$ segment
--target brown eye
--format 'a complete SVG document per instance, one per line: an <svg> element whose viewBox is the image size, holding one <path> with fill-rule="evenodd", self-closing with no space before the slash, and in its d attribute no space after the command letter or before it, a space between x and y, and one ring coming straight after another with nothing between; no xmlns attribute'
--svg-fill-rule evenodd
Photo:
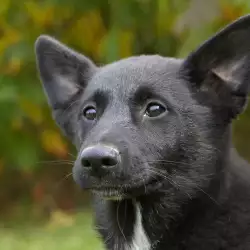
<svg viewBox="0 0 250 250"><path fill-rule="evenodd" d="M91 120L95 120L96 116L97 113L95 108L91 106L87 107L83 110L83 115L86 119Z"/></svg>
<svg viewBox="0 0 250 250"><path fill-rule="evenodd" d="M165 111L166 113L166 108L160 104L156 103L149 103L146 109L145 115L147 115L149 117L156 117L164 113Z"/></svg>

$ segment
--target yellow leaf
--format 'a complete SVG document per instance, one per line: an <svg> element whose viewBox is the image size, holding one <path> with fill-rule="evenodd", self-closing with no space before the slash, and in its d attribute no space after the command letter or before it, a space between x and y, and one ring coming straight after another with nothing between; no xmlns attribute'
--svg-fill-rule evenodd
<svg viewBox="0 0 250 250"><path fill-rule="evenodd" d="M170 17L169 16L169 2L166 0L157 0L157 13L158 11L156 18L157 18L156 21L158 32L159 33L166 33L169 28L169 25L167 25L166 21L170 22L169 21Z"/></svg>
<svg viewBox="0 0 250 250"><path fill-rule="evenodd" d="M240 6L236 6L230 5L227 3L223 3L221 7L222 13L222 17L225 21L229 22L233 21L242 15L243 11L242 7Z"/></svg>
<svg viewBox="0 0 250 250"><path fill-rule="evenodd" d="M8 64L7 64L3 70L4 73L10 75L15 75L19 73L21 69L21 65L22 63L20 59L18 58L12 57Z"/></svg>
<svg viewBox="0 0 250 250"><path fill-rule="evenodd" d="M132 53L132 48L134 39L134 35L133 32L129 31L124 31L120 32L119 40L120 56L122 58L124 58L130 56Z"/></svg>
<svg viewBox="0 0 250 250"><path fill-rule="evenodd" d="M58 24L59 22L61 23L65 20L72 19L73 12L74 10L74 6L72 5L66 5L68 6L62 5L57 5L55 9L54 10L54 20L57 20Z"/></svg>
<svg viewBox="0 0 250 250"><path fill-rule="evenodd" d="M47 152L52 154L60 158L66 158L68 155L68 149L66 144L63 140L60 134L55 131L51 130L44 130L46 131L42 132L41 137L42 144L44 148Z"/></svg>
<svg viewBox="0 0 250 250"><path fill-rule="evenodd" d="M23 3L25 4L26 10L28 14L35 24L41 27L47 26L53 23L54 21L55 12L55 8L54 7L50 5L48 6L44 6L36 2L31 1L27 1Z"/></svg>
<svg viewBox="0 0 250 250"><path fill-rule="evenodd" d="M8 24L3 20L1 18L0 23L0 27L2 35L1 34L0 41L0 54L4 53L7 48L12 45L16 43L20 40L20 33Z"/></svg>
<svg viewBox="0 0 250 250"><path fill-rule="evenodd" d="M70 32L72 40L81 46L83 50L87 52L96 56L98 51L97 49L102 38L105 32L105 28L99 11L95 10L96 11L92 11L85 14L74 23L72 27ZM83 33L84 31L84 35L82 35Z"/></svg>
<svg viewBox="0 0 250 250"><path fill-rule="evenodd" d="M37 105L25 99L21 99L20 102L20 106L21 108L31 120L34 124L38 125L42 123L43 119L42 111L40 107L40 106Z"/></svg>
<svg viewBox="0 0 250 250"><path fill-rule="evenodd" d="M1 0L0 3L0 15L4 15L9 9L10 4L10 0Z"/></svg>

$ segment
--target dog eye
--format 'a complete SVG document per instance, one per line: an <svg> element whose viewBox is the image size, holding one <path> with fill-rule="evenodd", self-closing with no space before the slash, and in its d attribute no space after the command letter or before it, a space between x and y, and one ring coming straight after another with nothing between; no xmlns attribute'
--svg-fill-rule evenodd
<svg viewBox="0 0 250 250"><path fill-rule="evenodd" d="M90 106L88 107L86 107L83 111L83 115L86 119L90 120L94 120L96 117L96 109L94 107Z"/></svg>
<svg viewBox="0 0 250 250"><path fill-rule="evenodd" d="M145 115L147 115L149 117L156 117L164 113L165 111L166 113L166 108L160 104L156 103L152 103L148 104L148 105L146 109Z"/></svg>

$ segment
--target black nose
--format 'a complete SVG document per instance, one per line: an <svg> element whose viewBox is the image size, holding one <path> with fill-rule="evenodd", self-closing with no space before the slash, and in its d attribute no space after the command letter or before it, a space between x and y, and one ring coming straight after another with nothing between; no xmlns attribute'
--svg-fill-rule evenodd
<svg viewBox="0 0 250 250"><path fill-rule="evenodd" d="M95 174L104 174L104 172L112 169L117 166L120 160L119 153L115 148L107 146L101 145L97 145L95 146L89 147L83 150L81 154L81 161L82 167L93 170Z"/></svg>

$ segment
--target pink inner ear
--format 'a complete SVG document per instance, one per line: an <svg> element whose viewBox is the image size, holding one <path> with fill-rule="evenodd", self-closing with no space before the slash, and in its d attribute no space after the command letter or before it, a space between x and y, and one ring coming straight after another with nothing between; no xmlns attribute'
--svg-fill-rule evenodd
<svg viewBox="0 0 250 250"><path fill-rule="evenodd" d="M72 78L75 78L72 76L65 76L57 75L56 77L55 75L55 80L57 83L55 87L60 93L60 97L62 98L62 96L64 100L61 101L66 101L76 94L78 91L79 90L78 85L75 81L77 80Z"/></svg>
<svg viewBox="0 0 250 250"><path fill-rule="evenodd" d="M244 65L246 61L246 56L242 56L244 57L237 59L239 60L233 60L224 64L220 65L212 70L212 72L220 78L223 82L228 83L231 85L232 90L237 90L237 87L241 84L242 74L244 74L243 70L241 69L244 69Z"/></svg>

